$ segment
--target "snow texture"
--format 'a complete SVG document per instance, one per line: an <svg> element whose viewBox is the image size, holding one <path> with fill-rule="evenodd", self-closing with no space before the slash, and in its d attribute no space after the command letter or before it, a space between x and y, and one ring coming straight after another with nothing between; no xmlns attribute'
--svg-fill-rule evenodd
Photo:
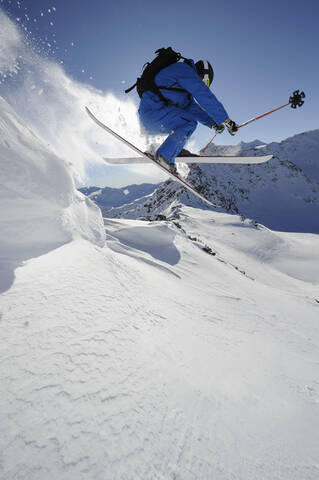
<svg viewBox="0 0 319 480"><path fill-rule="evenodd" d="M69 241L79 236L87 239L100 246L104 244L105 235L100 211L96 205L76 190L67 164L48 149L23 123L4 100L0 98L0 200L1 204L0 219L0 266L1 270L0 291L8 287L13 279L13 271L16 265L23 260L44 253Z"/></svg>
<svg viewBox="0 0 319 480"><path fill-rule="evenodd" d="M275 232L232 214L181 204L171 182L157 188L157 201L161 192L168 220L154 222L138 220L104 218L107 242L104 246L100 214L90 201L76 193L66 164L50 152L19 120L5 103L1 101L1 258L10 260L16 276L3 286L0 301L0 480L88 480L132 480L139 479L211 480L317 480L319 476L318 452L319 448L318 314L319 252L318 234Z"/></svg>

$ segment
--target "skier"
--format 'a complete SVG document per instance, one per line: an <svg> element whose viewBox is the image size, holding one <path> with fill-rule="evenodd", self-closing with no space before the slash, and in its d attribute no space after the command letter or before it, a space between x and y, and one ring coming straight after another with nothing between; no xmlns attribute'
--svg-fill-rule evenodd
<svg viewBox="0 0 319 480"><path fill-rule="evenodd" d="M175 157L179 155L187 141L195 130L199 122L213 129L218 133L223 133L225 126L231 135L235 135L238 130L238 125L230 119L224 107L210 90L214 75L213 68L207 60L200 60L195 64L193 60L188 59L183 62L174 63L160 70L154 78L154 82L158 86L161 93L161 98L152 91L145 91L142 95L138 111L141 123L149 134L168 134L167 138L152 156L160 163L176 174Z"/></svg>

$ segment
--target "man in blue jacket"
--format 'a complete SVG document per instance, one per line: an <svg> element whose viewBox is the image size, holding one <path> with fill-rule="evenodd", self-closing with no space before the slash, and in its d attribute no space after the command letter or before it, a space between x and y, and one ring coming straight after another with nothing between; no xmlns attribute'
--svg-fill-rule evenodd
<svg viewBox="0 0 319 480"><path fill-rule="evenodd" d="M168 136L154 155L155 159L175 173L175 158L181 151L189 138L195 130L198 122L215 129L216 133L222 133L225 125L231 135L235 135L238 129L236 123L231 120L225 109L209 88L212 82L214 74L212 67L207 60L200 60L196 64L191 60L174 63L162 69L154 78L155 83L159 88L162 95L162 99L152 91L145 91L142 95L138 112L142 123L148 133L153 134L168 134Z"/></svg>

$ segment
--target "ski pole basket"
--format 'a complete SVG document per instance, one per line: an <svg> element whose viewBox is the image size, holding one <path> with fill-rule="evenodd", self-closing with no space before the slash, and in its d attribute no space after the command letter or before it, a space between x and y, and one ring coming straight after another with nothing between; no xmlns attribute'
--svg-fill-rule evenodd
<svg viewBox="0 0 319 480"><path fill-rule="evenodd" d="M301 100L305 98L305 94L302 90L302 92L299 92L299 90L295 90L292 96L290 96L289 101L291 108L294 108L294 110L297 106L300 107L304 104L304 100Z"/></svg>

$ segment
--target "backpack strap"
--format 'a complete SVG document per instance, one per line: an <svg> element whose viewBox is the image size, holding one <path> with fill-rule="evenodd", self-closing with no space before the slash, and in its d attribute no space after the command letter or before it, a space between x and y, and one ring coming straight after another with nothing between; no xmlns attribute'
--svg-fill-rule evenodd
<svg viewBox="0 0 319 480"><path fill-rule="evenodd" d="M192 97L190 93L186 90L182 88L169 87L163 86L158 86L159 89L169 90L171 91L175 91L183 93L187 93L189 105L191 104L191 99ZM177 105L172 100L168 99L161 94L162 99L166 105Z"/></svg>
<svg viewBox="0 0 319 480"><path fill-rule="evenodd" d="M124 91L126 92L124 93L129 93L131 91L135 88L136 88L137 84L137 82L135 82L135 84L130 87Z"/></svg>
<svg viewBox="0 0 319 480"><path fill-rule="evenodd" d="M137 90L137 94L141 97L144 91L151 91L159 97L161 101L165 102L165 105L174 104L172 100L165 98L160 89L169 90L183 92L188 94L189 98L189 102L191 102L191 96L185 89L172 87L160 86L157 85L154 80L155 75L162 69L182 59L191 66L191 61L183 56L179 53L173 51L171 47L158 49L155 53L158 55L151 63L147 62L143 67L143 74L139 77L134 85L125 90L125 93L130 93L135 87ZM164 62L160 60L162 54L164 54L167 53L170 57L169 62ZM150 70L153 66L153 72Z"/></svg>
<svg viewBox="0 0 319 480"><path fill-rule="evenodd" d="M173 91L186 92L188 91L182 88L169 87L163 86L158 86L159 89L171 90Z"/></svg>

